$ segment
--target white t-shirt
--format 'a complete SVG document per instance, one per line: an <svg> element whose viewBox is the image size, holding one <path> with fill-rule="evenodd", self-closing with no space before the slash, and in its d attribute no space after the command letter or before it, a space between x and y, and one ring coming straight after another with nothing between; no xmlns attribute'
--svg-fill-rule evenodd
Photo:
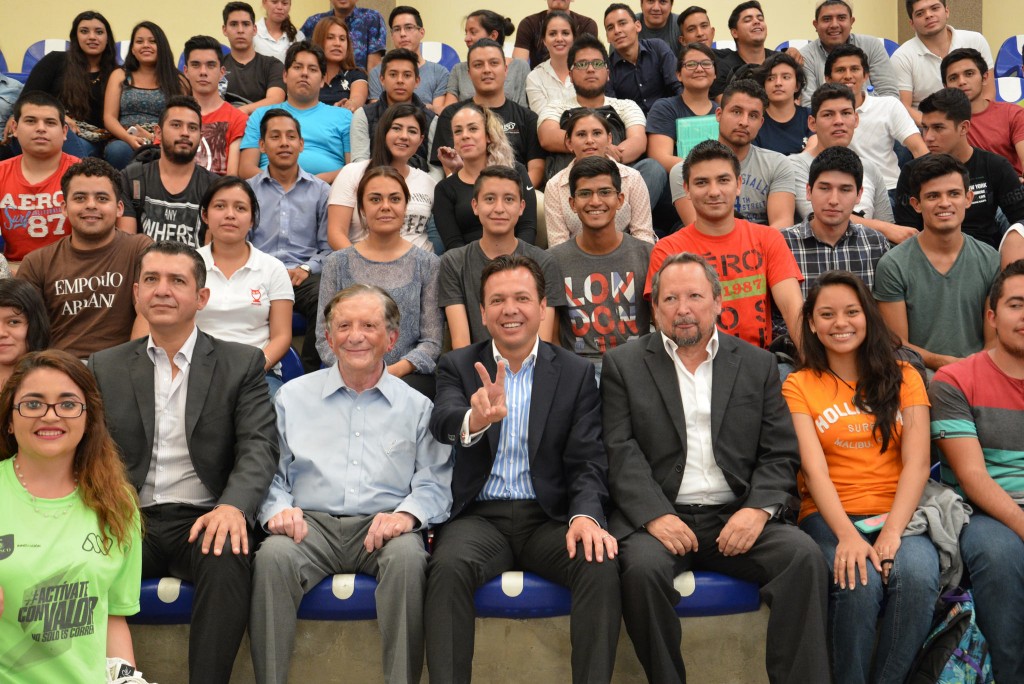
<svg viewBox="0 0 1024 684"><path fill-rule="evenodd" d="M630 100L604 96L604 106L610 106L619 116L627 130L633 125L646 126L646 117L638 104ZM549 102L538 116L538 127L546 120L559 121L563 112L582 106L576 96L560 101Z"/></svg>
<svg viewBox="0 0 1024 684"><path fill-rule="evenodd" d="M911 116L898 98L881 96L868 96L857 110L859 117L859 123L849 147L863 159L874 164L884 178L887 191L895 189L898 181L899 173L898 161L893 148L894 141L902 142L919 131Z"/></svg>
<svg viewBox="0 0 1024 684"><path fill-rule="evenodd" d="M884 180L876 165L867 159L863 159L863 179L861 199L853 210L865 218L878 220L891 223L895 220L886 189ZM807 197L806 188L809 178L810 167L815 157L806 150L798 154L790 155L788 159L792 162L795 179L796 197L796 219L801 220L805 219L813 212L811 202Z"/></svg>
<svg viewBox="0 0 1024 684"><path fill-rule="evenodd" d="M436 180L421 170L410 168L409 174L405 179L410 195L400 236L417 247L433 254L433 247L426 232L426 226L432 215L432 205ZM359 216L356 193L359 183L369 164L369 159L345 165L338 174L333 182L329 199L329 204L349 207L353 210L349 233L349 239L353 244L366 238L367 232Z"/></svg>
<svg viewBox="0 0 1024 684"><path fill-rule="evenodd" d="M210 291L210 297L206 307L196 313L196 324L203 331L219 339L246 344L263 349L270 339L269 319L271 302L279 300L294 301L294 293L287 270L279 260L249 245L250 255L245 265L234 273L229 280L214 264L211 245L207 244L198 250L207 265L207 287Z"/></svg>
<svg viewBox="0 0 1024 684"><path fill-rule="evenodd" d="M1000 241L999 250L1000 255L1002 255L1003 249L1007 238L1011 233L1015 233L1022 238L1024 238L1024 224L1020 223L1011 225Z"/></svg>
<svg viewBox="0 0 1024 684"><path fill-rule="evenodd" d="M930 51L916 35L900 46L892 56L891 62L899 91L909 91L913 93L912 104L915 109L925 97L943 88L940 66L943 59ZM979 51L984 58L990 70L995 65L990 48L983 35L974 31L957 30L951 26L947 26L951 33L950 51L960 48L973 48Z"/></svg>
<svg viewBox="0 0 1024 684"><path fill-rule="evenodd" d="M287 33L283 33L279 39L275 39L271 37L266 27L266 19L262 18L257 21L256 26L257 32L253 42L253 46L257 53L272 57L277 59L283 63L288 49L293 42L301 41L305 39L303 32L298 30L294 41L288 41Z"/></svg>
<svg viewBox="0 0 1024 684"><path fill-rule="evenodd" d="M534 68L526 78L526 93L530 109L540 116L549 102L554 101L561 101L575 96L575 89L570 76L564 82L560 81L549 59Z"/></svg>

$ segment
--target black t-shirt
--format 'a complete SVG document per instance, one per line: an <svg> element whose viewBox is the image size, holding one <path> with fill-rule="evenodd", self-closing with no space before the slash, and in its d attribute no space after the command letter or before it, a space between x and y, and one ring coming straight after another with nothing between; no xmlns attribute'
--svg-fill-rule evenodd
<svg viewBox="0 0 1024 684"><path fill-rule="evenodd" d="M190 182L181 194L168 193L161 182L158 159L144 164L132 163L122 171L122 188L124 195L124 216L137 219L139 233L144 233L155 241L171 240L181 242L197 248L202 245L201 233L200 202L207 189L217 176L203 168L195 166Z"/></svg>
<svg viewBox="0 0 1024 684"><path fill-rule="evenodd" d="M537 137L538 117L534 112L507 98L501 107L492 108L493 112L499 116L505 124L504 129L517 161L525 166L530 160L543 158L544 154ZM442 146L452 147L453 141L451 122L454 115L464 103L472 100L465 100L446 107L439 116L435 132L433 145L430 152L430 163L440 165L437 155L437 149Z"/></svg>
<svg viewBox="0 0 1024 684"><path fill-rule="evenodd" d="M63 81L68 53L61 51L48 53L34 66L26 81L23 92L41 91L49 94L60 100ZM104 128L103 119L103 101L106 83L109 73L89 73L89 92L88 109L84 121L98 128ZM68 116L81 120L82 113L69 113ZM67 108L67 103L62 102Z"/></svg>
<svg viewBox="0 0 1024 684"><path fill-rule="evenodd" d="M482 227L479 218L472 209L473 185L463 182L456 172L436 185L432 210L436 228L444 243L445 250L463 246L482 237ZM523 212L514 229L516 237L531 244L536 241L536 196L525 167L517 162L516 167L524 187L528 189L524 197L526 204Z"/></svg>
<svg viewBox="0 0 1024 684"><path fill-rule="evenodd" d="M1010 224L1024 221L1024 190L1014 169L1006 159L989 151L973 147L973 154L966 164L970 177L971 189L974 194L972 205L968 207L962 227L963 232L997 249L1002 236L995 219L997 208L1001 208ZM900 174L896 189L895 223L923 230L922 216L910 205L909 177L919 158L907 163Z"/></svg>
<svg viewBox="0 0 1024 684"><path fill-rule="evenodd" d="M231 54L225 56L222 63L226 71L227 90L224 96L225 100L234 105L244 105L264 99L269 88L274 87L285 88L283 80L283 64L275 58L257 53L251 61L243 65L236 61Z"/></svg>
<svg viewBox="0 0 1024 684"><path fill-rule="evenodd" d="M711 87L709 95L713 99L722 94L732 78L735 71L746 64L735 49L715 49L716 59L716 78ZM765 60L777 51L765 48Z"/></svg>

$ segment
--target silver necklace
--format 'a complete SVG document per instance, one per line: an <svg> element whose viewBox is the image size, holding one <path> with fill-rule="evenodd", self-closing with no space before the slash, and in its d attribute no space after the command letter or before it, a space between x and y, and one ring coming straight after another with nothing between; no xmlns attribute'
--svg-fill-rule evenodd
<svg viewBox="0 0 1024 684"><path fill-rule="evenodd" d="M39 508L38 499L28 488L24 475L21 470L17 460L17 455L15 455L12 460L16 475L21 485L30 496L33 509L37 514L45 518L54 519L58 519L64 517L70 512L74 505L74 499L66 505L54 511ZM78 483L77 472L74 477L75 488L77 491Z"/></svg>

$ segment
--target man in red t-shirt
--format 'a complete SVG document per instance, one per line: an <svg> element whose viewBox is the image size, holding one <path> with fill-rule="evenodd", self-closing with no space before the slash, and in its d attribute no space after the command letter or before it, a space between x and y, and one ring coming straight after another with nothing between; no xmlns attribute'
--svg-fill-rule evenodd
<svg viewBox="0 0 1024 684"><path fill-rule="evenodd" d="M683 252L690 252L701 256L714 266L722 283L722 311L718 320L719 329L765 349L772 342L771 308L773 303L780 311L790 331L798 331L802 298L799 283L803 278L793 255L778 230L734 218L734 204L740 193L739 161L730 149L718 141L708 140L694 147L683 163L683 184L696 212L695 222L658 242L652 251L644 294L649 299L651 291L651 279L668 255Z"/></svg>
<svg viewBox="0 0 1024 684"><path fill-rule="evenodd" d="M1018 176L1022 176L1022 164L1024 160L1024 108L1014 104L992 101L984 97L984 90L991 76L986 63L980 52L972 48L962 48L951 51L940 64L942 80L946 87L957 88L966 94L971 104L971 123L966 137L970 145L1001 155L1010 162Z"/></svg>
<svg viewBox="0 0 1024 684"><path fill-rule="evenodd" d="M220 43L211 36L194 36L185 43L184 52L185 67L183 72L191 85L193 98L199 103L202 113L201 141L196 156L196 164L218 175L238 175L240 144L247 121L247 115L224 100L219 91L219 84L226 71L221 63Z"/></svg>
<svg viewBox="0 0 1024 684"><path fill-rule="evenodd" d="M28 253L57 241L69 233L62 210L63 196L60 185L62 175L78 158L61 152L68 128L63 105L54 97L39 90L23 94L14 106L13 115L15 122L14 134L22 150L22 154L0 163L0 229L4 243L4 256L11 262L20 262Z"/></svg>

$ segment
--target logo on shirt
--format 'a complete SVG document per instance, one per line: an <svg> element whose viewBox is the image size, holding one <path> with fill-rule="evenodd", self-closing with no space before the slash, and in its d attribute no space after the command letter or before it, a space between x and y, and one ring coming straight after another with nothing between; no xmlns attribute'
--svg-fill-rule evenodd
<svg viewBox="0 0 1024 684"><path fill-rule="evenodd" d="M105 539L96 533L88 533L85 538L82 545L82 550L94 552L105 556L109 555L110 550L113 544L113 540L109 538Z"/></svg>
<svg viewBox="0 0 1024 684"><path fill-rule="evenodd" d="M3 560L12 555L14 548L14 535L12 534L0 536L0 560Z"/></svg>
<svg viewBox="0 0 1024 684"><path fill-rule="evenodd" d="M261 305L262 301L263 294L260 289L250 289L252 300L251 304L257 306Z"/></svg>
<svg viewBox="0 0 1024 684"><path fill-rule="evenodd" d="M67 581L67 577L79 576L83 566L67 568L38 584L25 590L23 606L18 611L17 619L22 629L37 643L60 641L94 634L94 611L99 599L91 594L89 581ZM70 648L70 644L61 644L60 649ZM25 662L33 661L26 655Z"/></svg>

